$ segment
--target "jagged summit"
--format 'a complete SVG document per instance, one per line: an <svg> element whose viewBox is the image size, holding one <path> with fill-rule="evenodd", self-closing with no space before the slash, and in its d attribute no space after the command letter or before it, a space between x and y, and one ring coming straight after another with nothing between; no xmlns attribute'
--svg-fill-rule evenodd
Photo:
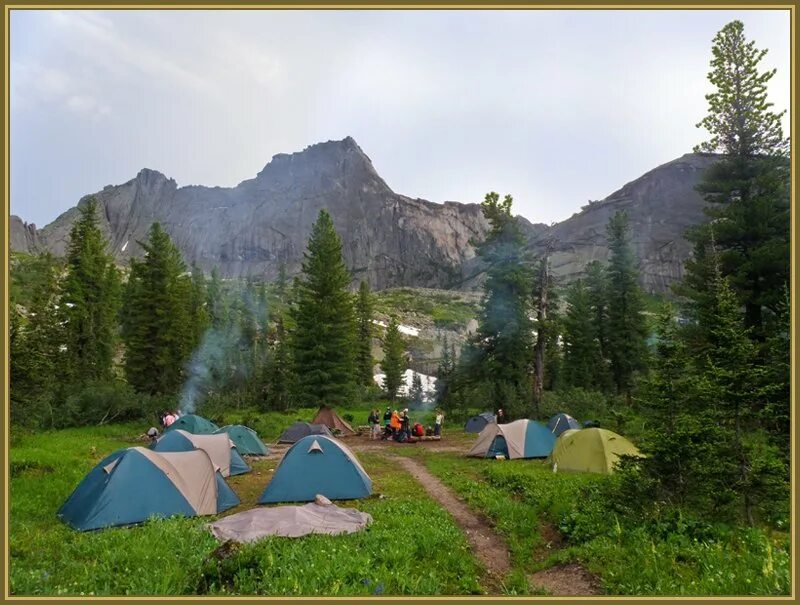
<svg viewBox="0 0 800 605"><path fill-rule="evenodd" d="M276 154L257 176L231 188L200 186L180 186L157 170L144 168L131 181L93 193L100 205L100 226L121 265L144 252L136 242L145 240L152 222L159 221L177 244L187 264L196 264L209 273L215 266L223 277L250 276L266 280L275 279L282 263L290 274L299 272L309 234L320 209L327 209L342 237L344 257L356 281L364 279L375 289L398 286L467 289L480 285L482 269L472 243L483 238L489 228L478 204L434 203L397 194L388 187L354 138L317 143L292 154ZM580 275L588 261L607 259L606 224L615 210L624 208L630 216L634 247L647 291L667 292L671 283L680 278L690 247L682 236L688 227L705 220L702 198L694 189L706 167L717 159L711 155L687 154L651 170L600 201L590 203L566 221L550 226L519 220L533 252L541 252L544 245L555 245L551 262L556 274L569 281ZM48 250L60 256L65 252L70 229L79 212L73 207L40 231L18 219L11 221L11 250Z"/></svg>

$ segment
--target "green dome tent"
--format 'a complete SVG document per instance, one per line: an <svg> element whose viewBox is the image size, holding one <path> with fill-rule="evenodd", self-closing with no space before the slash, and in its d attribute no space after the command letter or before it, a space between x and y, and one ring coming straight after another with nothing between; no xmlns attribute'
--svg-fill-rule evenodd
<svg viewBox="0 0 800 605"><path fill-rule="evenodd" d="M176 429L180 429L193 434L213 434L219 427L212 422L198 415L190 414L189 415L181 416L168 427L164 428L166 432Z"/></svg>
<svg viewBox="0 0 800 605"><path fill-rule="evenodd" d="M642 456L637 448L627 439L607 429L592 428L578 430L568 435L564 435L557 440L549 460L553 465L555 470L563 470L609 474L613 472L615 464L621 455Z"/></svg>
<svg viewBox="0 0 800 605"><path fill-rule="evenodd" d="M214 432L219 433L225 432L233 442L241 455L256 455L263 456L269 453L268 448L258 436L255 431L243 425L227 425Z"/></svg>

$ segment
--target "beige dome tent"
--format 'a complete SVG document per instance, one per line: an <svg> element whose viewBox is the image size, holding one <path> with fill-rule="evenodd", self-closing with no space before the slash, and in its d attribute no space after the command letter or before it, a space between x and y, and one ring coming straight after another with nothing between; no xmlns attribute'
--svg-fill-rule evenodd
<svg viewBox="0 0 800 605"><path fill-rule="evenodd" d="M324 405L320 407L316 417L312 420L312 424L321 424L326 426L333 431L334 430L340 431L341 435L353 435L356 433L349 424L339 417L333 408Z"/></svg>

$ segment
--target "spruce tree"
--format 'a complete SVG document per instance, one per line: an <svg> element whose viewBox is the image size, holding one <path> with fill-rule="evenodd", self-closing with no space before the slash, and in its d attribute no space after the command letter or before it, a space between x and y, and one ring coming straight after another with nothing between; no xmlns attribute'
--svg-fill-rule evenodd
<svg viewBox="0 0 800 605"><path fill-rule="evenodd" d="M710 204L705 211L711 220L706 224L690 230L687 235L697 249L707 247L713 236L723 276L727 277L745 311L745 321L754 338L764 341L764 308L773 314L780 303L781 289L789 279L790 211L790 174L788 158L788 141L783 134L780 121L785 112L776 113L767 99L767 86L776 70L760 71L760 63L768 51L756 48L754 42L745 39L743 22L733 21L718 32L713 41L711 67L708 77L715 91L707 95L708 114L697 126L709 131L710 139L697 146L696 151L722 154L720 160L707 170L698 188ZM708 268L698 263L687 264L689 283L694 276L695 299L702 299L708 284Z"/></svg>
<svg viewBox="0 0 800 605"><path fill-rule="evenodd" d="M99 228L97 214L97 201L90 197L86 202L78 207L80 216L71 229L66 258L66 270L59 303L59 313L64 330L65 353L61 358L60 370L68 381L78 388L90 382L109 380L112 376L113 361L116 348L117 315L120 302L120 276L107 249L107 244Z"/></svg>
<svg viewBox="0 0 800 605"><path fill-rule="evenodd" d="M593 309L591 296L583 280L579 279L568 288L566 298L567 308L563 323L564 356L563 361L564 380L571 386L590 389L602 386L602 371L604 364L601 353L600 342L596 320L596 313Z"/></svg>
<svg viewBox="0 0 800 605"><path fill-rule="evenodd" d="M290 407L293 381L291 354L282 317L278 316L276 320L273 343L271 349L271 354L265 367L266 373L266 394L261 407L265 410L285 411Z"/></svg>
<svg viewBox="0 0 800 605"><path fill-rule="evenodd" d="M192 282L179 252L159 223L154 223L150 228L148 242L140 243L145 252L143 260L132 259L130 276L125 289L122 319L122 332L126 347L125 372L129 383L139 392L154 394L170 395L176 393L183 381L184 367L192 352L192 346L196 337L191 324Z"/></svg>
<svg viewBox="0 0 800 605"><path fill-rule="evenodd" d="M210 324L210 315L208 310L206 281L202 269L193 264L192 271L192 283L189 308L190 321L192 336L190 348L195 349L201 342L204 334Z"/></svg>
<svg viewBox="0 0 800 605"><path fill-rule="evenodd" d="M602 366L597 369L602 375L602 382L604 390L610 387L611 379L608 367L608 282L605 267L598 261L592 261L585 267L587 292L591 308L591 312L597 335L598 344L603 362Z"/></svg>
<svg viewBox="0 0 800 605"><path fill-rule="evenodd" d="M633 251L630 243L628 218L624 211L618 211L610 220L608 226L608 243L611 255L607 271L608 279L607 301L608 305L608 326L607 345L612 375L618 393L624 393L630 403L634 376L639 371L646 369L647 346L646 348L647 328L644 315L644 300L637 282L637 273Z"/></svg>
<svg viewBox="0 0 800 605"><path fill-rule="evenodd" d="M403 339L399 331L396 318L392 316L385 332L383 346L384 358L381 363L381 368L384 374L383 387L390 399L393 400L397 397L398 390L403 383L404 369L405 362L404 357L405 347Z"/></svg>
<svg viewBox="0 0 800 605"><path fill-rule="evenodd" d="M363 386L369 386L373 384L373 366L374 362L371 351L372 345L372 302L369 287L365 281L361 281L356 304L357 341L356 348L356 362L358 382Z"/></svg>
<svg viewBox="0 0 800 605"><path fill-rule="evenodd" d="M532 398L532 383L530 373L530 364L533 348L532 323L529 317L532 287L530 265L524 251L524 238L515 217L511 215L512 197L508 195L501 202L497 193L488 193L482 205L483 215L491 225L485 241L477 247L477 252L487 266L483 303L479 318L479 326L465 361L471 366L464 371L474 380L481 380L490 386L489 402L493 407L507 409L515 415L522 415L523 411L529 409Z"/></svg>
<svg viewBox="0 0 800 605"><path fill-rule="evenodd" d="M424 394L421 377L416 371L413 374L411 387L409 391L409 397L411 404L417 407L423 405Z"/></svg>
<svg viewBox="0 0 800 605"><path fill-rule="evenodd" d="M348 289L351 277L342 257L342 244L329 213L322 209L312 230L302 266L302 275L297 284L297 301L292 311L296 326L292 342L292 356L296 365L297 394L300 405L315 406L326 404L334 406L349 402L355 386L355 330L353 298Z"/></svg>

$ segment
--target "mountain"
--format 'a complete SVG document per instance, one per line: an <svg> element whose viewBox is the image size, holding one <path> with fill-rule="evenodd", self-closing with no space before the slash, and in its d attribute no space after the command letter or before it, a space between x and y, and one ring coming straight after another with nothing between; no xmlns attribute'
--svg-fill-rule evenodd
<svg viewBox="0 0 800 605"><path fill-rule="evenodd" d="M683 263L691 255L691 245L682 237L687 229L706 220L703 210L705 204L700 194L694 190L706 168L718 161L718 157L710 154L687 154L654 169L624 186L601 201L591 202L571 217L529 238L530 246L541 255L550 245L551 251L551 267L555 275L567 283L578 277L587 263L593 260L605 261L610 256L606 241L606 226L611 216L618 210L624 210L630 219L632 244L639 266L641 284L646 291L652 293L668 293L670 285L683 278Z"/></svg>
<svg viewBox="0 0 800 605"><path fill-rule="evenodd" d="M321 207L329 211L342 238L344 257L356 280L366 279L374 289L403 286L470 290L481 284L482 268L471 241L483 239L489 227L478 204L435 203L394 193L375 170L370 160L352 138L315 144L298 153L276 155L256 177L231 188L178 185L158 171L143 168L134 179L93 194L99 202L101 227L117 260L123 265L143 252L137 241L144 241L151 223L159 220L190 264L195 263L207 272L217 266L222 277L252 277L274 280L282 262L290 275L299 271L310 230ZM682 274L682 263L691 251L682 236L685 228L702 220L702 200L693 188L713 157L689 154L645 174L602 201L591 203L572 218L549 227L519 218L531 248L540 254L550 242L554 272L569 281L578 275L587 261L606 258L605 225L614 210L625 208L630 216L636 251L643 273L643 285L650 292L662 292ZM74 207L40 230L12 216L10 248L17 251L49 250L59 256L65 252L69 231L79 211ZM86 204L87 195L77 205Z"/></svg>

